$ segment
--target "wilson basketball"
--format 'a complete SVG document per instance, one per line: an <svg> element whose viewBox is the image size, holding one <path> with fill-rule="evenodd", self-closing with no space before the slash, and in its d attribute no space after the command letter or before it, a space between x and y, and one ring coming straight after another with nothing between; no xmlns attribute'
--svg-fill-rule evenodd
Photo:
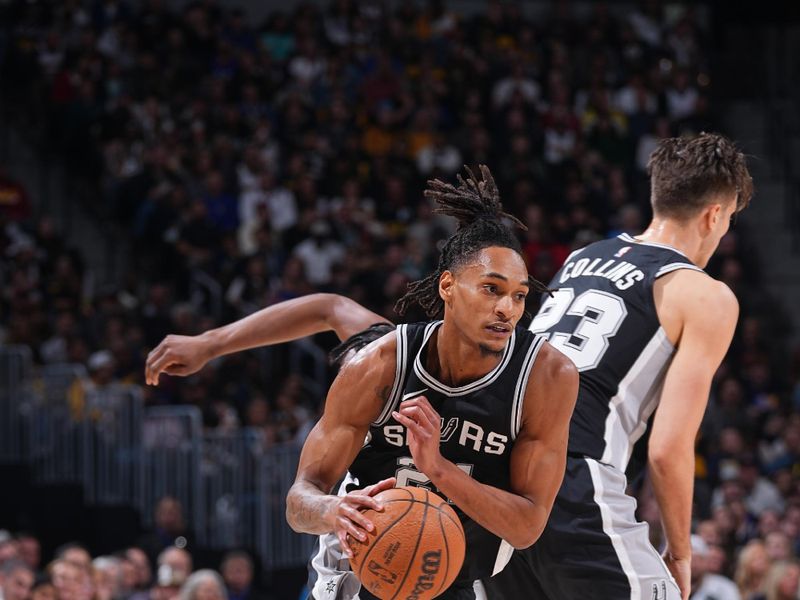
<svg viewBox="0 0 800 600"><path fill-rule="evenodd" d="M350 562L353 571L367 590L382 600L404 599L425 600L434 598L443 592L452 584L461 568L465 553L465 535L459 518L450 506L439 496L423 488L411 487L400 487L384 491L376 496L384 505L383 513L366 509L365 514L375 526L365 542L349 538L354 555Z"/></svg>

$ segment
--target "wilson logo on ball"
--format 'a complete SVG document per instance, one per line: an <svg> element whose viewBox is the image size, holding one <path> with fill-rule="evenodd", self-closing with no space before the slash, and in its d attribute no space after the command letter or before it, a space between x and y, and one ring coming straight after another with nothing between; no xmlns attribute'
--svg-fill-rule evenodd
<svg viewBox="0 0 800 600"><path fill-rule="evenodd" d="M414 588L406 600L419 600L421 594L433 588L436 577L440 569L441 563L441 551L429 551L423 555L422 574L418 577Z"/></svg>

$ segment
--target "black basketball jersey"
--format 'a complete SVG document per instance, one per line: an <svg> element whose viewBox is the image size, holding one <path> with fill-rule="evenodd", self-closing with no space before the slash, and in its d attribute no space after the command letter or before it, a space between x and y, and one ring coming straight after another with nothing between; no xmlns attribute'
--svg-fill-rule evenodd
<svg viewBox="0 0 800 600"><path fill-rule="evenodd" d="M658 320L653 293L655 279L678 269L702 270L676 249L664 245L638 241L624 233L618 237L594 243L570 255L549 286L559 291L545 299L529 330L543 334L550 343L573 361L580 372L579 394L570 427L569 453L590 457L624 471L636 442L645 432L648 420L656 408L664 378L675 351Z"/></svg>
<svg viewBox="0 0 800 600"><path fill-rule="evenodd" d="M440 451L442 455L481 483L508 490L510 483L510 454L521 423L523 400L529 375L544 339L518 327L512 334L497 367L480 379L460 387L449 387L425 370L427 343L442 322L438 322L401 325L397 327L397 369L393 389L379 417L371 426L364 446L351 466L349 474L361 487L388 477L396 477L398 486L408 485L421 486L438 492L425 475L415 469L407 443L406 428L395 420L391 413L398 408L401 401L424 395L441 417ZM456 581L467 582L490 576L505 565L513 550L511 546L467 517L456 505L452 505L462 521L467 541L464 565Z"/></svg>

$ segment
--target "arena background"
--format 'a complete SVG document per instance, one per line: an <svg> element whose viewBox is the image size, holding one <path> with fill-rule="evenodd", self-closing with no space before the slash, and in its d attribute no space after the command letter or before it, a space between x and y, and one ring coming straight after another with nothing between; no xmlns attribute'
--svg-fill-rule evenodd
<svg viewBox="0 0 800 600"><path fill-rule="evenodd" d="M80 542L96 558L94 580L81 587L81 600L140 597L172 598L182 582L138 575L127 547L141 546L154 564L161 550L176 541L191 553L194 568L218 568L227 550L244 549L256 564L252 591L230 588L231 598L300 598L312 539L291 533L284 521L284 499L304 436L317 417L332 375L325 356L336 340L330 335L224 358L187 379L165 378L158 388L142 386L145 355L168 333L195 334L279 301L314 292L344 293L387 317L405 284L432 268L437 246L453 225L432 215L421 193L428 177L452 178L462 164L486 163L494 170L506 207L529 225L523 239L530 272L546 282L572 248L621 232L638 233L650 218L645 161L659 137L714 129L731 136L748 154L757 194L713 259L708 271L734 289L743 309L734 343L715 380L697 451L695 522L705 546L695 553L699 568L736 579L746 597L769 579L769 566L797 559L800 548L800 194L800 31L796 10L776 3L548 2L297 2L27 1L0 0L0 563L18 553L40 574L64 542ZM650 522L654 543L659 544L658 514L645 482L635 481L641 518ZM73 600L57 585L55 600Z"/></svg>

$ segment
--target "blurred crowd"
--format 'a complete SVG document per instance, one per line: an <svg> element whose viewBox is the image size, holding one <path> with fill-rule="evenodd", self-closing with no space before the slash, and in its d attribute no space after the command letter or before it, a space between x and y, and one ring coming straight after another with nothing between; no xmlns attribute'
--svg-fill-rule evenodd
<svg viewBox="0 0 800 600"><path fill-rule="evenodd" d="M40 141L42 152L63 162L86 193L82 205L131 245L133 258L114 286L97 286L85 259L69 245L22 185L0 167L0 270L3 343L28 344L41 364L78 363L87 366L87 386L142 382L144 356L168 333L195 334L276 302L316 291L343 293L392 319L392 304L407 284L435 267L438 242L452 232L452 223L435 215L421 192L429 178L453 179L462 166L486 163L493 171L506 207L528 225L521 235L531 275L547 282L571 250L603 237L642 231L649 217L646 159L659 138L715 129L710 101L709 31L701 8L649 0L634 5L489 2L470 15L452 11L453 3L332 0L273 12L261 24L215 0L192 1L178 13L161 0L7 2L1 7L0 72L9 85L6 102ZM785 317L759 287L759 255L748 244L746 227L733 227L707 270L734 289L743 309L734 344L718 374L697 450L697 598L729 597L700 594L715 576L733 578L745 599L796 597L775 594L776 582L796 578L800 533L800 416L800 357L787 350ZM187 380L171 378L146 391L149 404L190 403L203 407L207 428L259 427L272 442L300 442L318 415L323 396L279 351L227 357ZM646 484L640 490L640 515L650 521L656 542L661 528ZM129 590L145 584L122 568Z"/></svg>
<svg viewBox="0 0 800 600"><path fill-rule="evenodd" d="M135 546L125 547L106 555L92 556L87 548L78 542L68 542L55 549L50 562L43 562L41 542L33 533L0 530L0 599L5 600L276 600L259 586L256 566L248 552L233 550L223 556L216 569L196 568L191 536L183 520L182 507L176 499L164 496L157 505L154 530L142 536Z"/></svg>

